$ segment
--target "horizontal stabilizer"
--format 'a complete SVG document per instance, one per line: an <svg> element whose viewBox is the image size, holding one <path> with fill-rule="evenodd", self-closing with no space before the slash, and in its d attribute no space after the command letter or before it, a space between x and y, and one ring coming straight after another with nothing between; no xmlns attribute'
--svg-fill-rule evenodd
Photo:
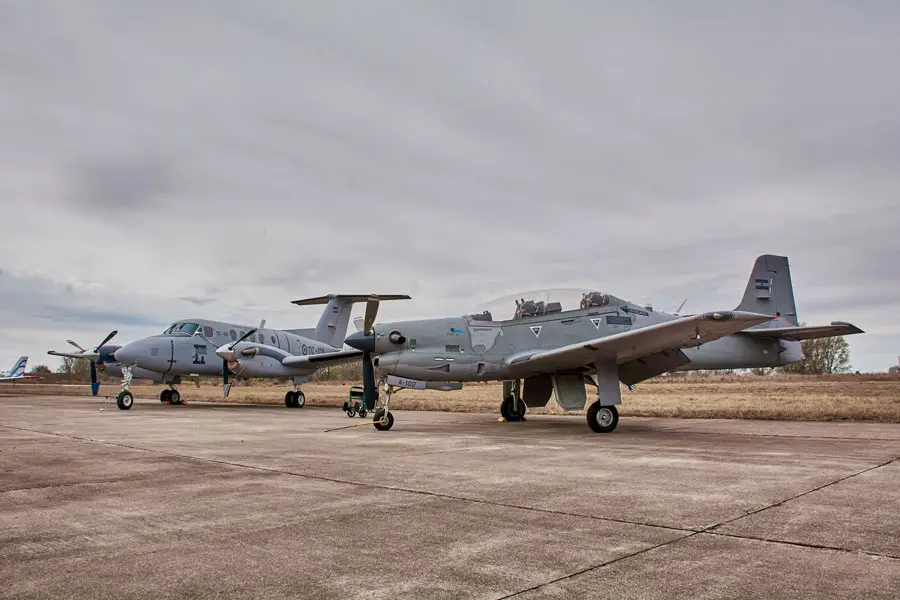
<svg viewBox="0 0 900 600"><path fill-rule="evenodd" d="M756 338L784 339L790 341L800 341L864 333L860 328L845 322L832 322L830 325L768 328L750 329L740 332L741 334Z"/></svg>
<svg viewBox="0 0 900 600"><path fill-rule="evenodd" d="M328 304L332 300L341 300L349 302L365 302L372 298L382 301L412 299L407 295L396 295L392 294L384 295L373 294L357 295L329 294L328 295L292 301L293 304L300 306Z"/></svg>

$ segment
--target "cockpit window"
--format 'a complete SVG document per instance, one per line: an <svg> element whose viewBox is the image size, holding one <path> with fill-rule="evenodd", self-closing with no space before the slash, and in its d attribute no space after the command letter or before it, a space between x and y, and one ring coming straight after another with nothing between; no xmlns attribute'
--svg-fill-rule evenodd
<svg viewBox="0 0 900 600"><path fill-rule="evenodd" d="M195 323L188 323L181 322L171 325L164 333L164 335L172 335L177 334L192 335L199 329L199 325Z"/></svg>
<svg viewBox="0 0 900 600"><path fill-rule="evenodd" d="M600 307L610 305L610 295L595 291L593 292L584 293L581 302L581 308L583 309L593 307Z"/></svg>

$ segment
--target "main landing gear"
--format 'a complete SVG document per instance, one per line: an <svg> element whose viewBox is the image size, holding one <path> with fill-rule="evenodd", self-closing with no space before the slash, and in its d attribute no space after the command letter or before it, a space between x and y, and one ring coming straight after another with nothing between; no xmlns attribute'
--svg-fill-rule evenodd
<svg viewBox="0 0 900 600"><path fill-rule="evenodd" d="M285 406L291 408L301 408L305 406L306 399L305 396L301 390L297 389L296 391L288 391L285 395Z"/></svg>
<svg viewBox="0 0 900 600"><path fill-rule="evenodd" d="M500 406L500 412L503 419L508 422L513 422L524 421L527 407L521 396L521 380L503 381L503 399Z"/></svg>
<svg viewBox="0 0 900 600"><path fill-rule="evenodd" d="M597 433L610 433L616 428L619 418L616 406L602 406L599 400L593 403L589 408L586 414L588 424L593 431Z"/></svg>
<svg viewBox="0 0 900 600"><path fill-rule="evenodd" d="M163 390L160 394L160 402L174 405L178 405L183 404L179 391L173 387L172 388Z"/></svg>

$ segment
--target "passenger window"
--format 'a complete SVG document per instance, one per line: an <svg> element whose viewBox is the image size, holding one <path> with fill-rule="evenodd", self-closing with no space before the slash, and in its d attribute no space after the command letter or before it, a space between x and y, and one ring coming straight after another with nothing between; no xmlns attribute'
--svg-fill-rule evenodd
<svg viewBox="0 0 900 600"><path fill-rule="evenodd" d="M416 349L417 341L415 338L410 338L409 341L409 346L410 350L414 350Z"/></svg>
<svg viewBox="0 0 900 600"><path fill-rule="evenodd" d="M237 339L237 335L235 331L233 329L229 331L229 335L233 341Z"/></svg>
<svg viewBox="0 0 900 600"><path fill-rule="evenodd" d="M206 326L205 328L204 326L204 333L207 338L212 338L214 335L214 331L212 327L210 327Z"/></svg>
<svg viewBox="0 0 900 600"><path fill-rule="evenodd" d="M276 337L273 334L271 337L271 345L275 346L276 345L277 345Z"/></svg>
<svg viewBox="0 0 900 600"><path fill-rule="evenodd" d="M265 343L263 334L258 334L257 338L259 343L265 344L263 343Z"/></svg>

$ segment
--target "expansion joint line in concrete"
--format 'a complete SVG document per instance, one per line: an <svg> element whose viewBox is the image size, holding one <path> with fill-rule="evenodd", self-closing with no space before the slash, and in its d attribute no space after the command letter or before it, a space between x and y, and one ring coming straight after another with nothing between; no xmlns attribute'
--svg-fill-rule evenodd
<svg viewBox="0 0 900 600"><path fill-rule="evenodd" d="M572 573L499 598L503 600L571 579L627 559L638 556L656 549L681 542L696 535L705 534L738 539L745 539L790 546L845 553L865 555L896 560L900 560L900 557L859 550L850 550L843 548L755 537L750 535L721 533L713 530L719 527L784 504L866 473L886 466L900 459L900 457L895 457L879 464L861 470L793 496L738 516L690 533L686 535L639 550Z"/></svg>

